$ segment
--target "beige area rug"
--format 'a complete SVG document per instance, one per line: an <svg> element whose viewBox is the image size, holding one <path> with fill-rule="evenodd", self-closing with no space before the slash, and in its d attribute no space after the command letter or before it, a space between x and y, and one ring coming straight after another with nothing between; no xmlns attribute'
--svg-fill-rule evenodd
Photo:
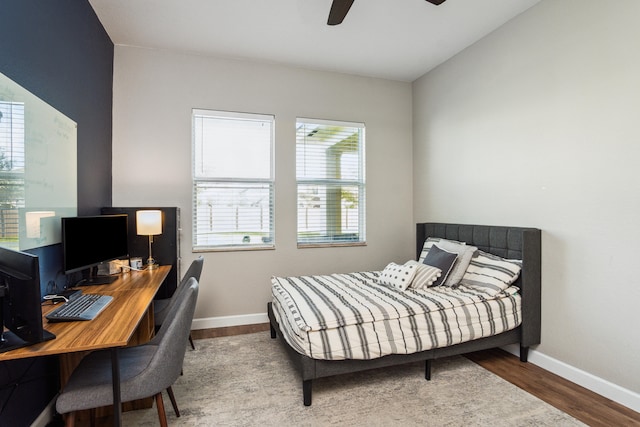
<svg viewBox="0 0 640 427"><path fill-rule="evenodd" d="M423 362L315 380L313 386L313 405L308 407L303 406L301 379L290 363L280 338L272 340L268 332L195 341L197 350L187 349L183 374L173 386L182 417L176 418L167 395L163 395L169 423L174 426L448 426L582 426L580 422L502 379L463 357L455 357L433 361L431 381L425 381ZM123 419L124 426L158 426L157 410L153 408L125 413Z"/></svg>

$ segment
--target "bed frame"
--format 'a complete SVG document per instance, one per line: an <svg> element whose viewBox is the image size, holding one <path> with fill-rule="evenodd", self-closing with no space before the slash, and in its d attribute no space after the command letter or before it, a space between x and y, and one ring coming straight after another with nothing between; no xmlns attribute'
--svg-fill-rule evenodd
<svg viewBox="0 0 640 427"><path fill-rule="evenodd" d="M301 373L303 389L303 401L305 406L311 406L312 380L324 377L420 361L425 362L425 379L431 380L431 362L435 359L513 344L520 344L520 360L526 363L529 347L540 343L541 319L541 230L533 228L455 224L443 223L418 223L416 227L416 259L418 259L424 242L428 237L436 237L465 242L482 250L506 258L523 260L522 271L515 285L519 287L522 298L522 323L518 328L495 335L447 347L433 349L411 354L393 354L370 360L318 360L299 353L292 349L283 338L282 340L292 361ZM274 316L271 301L267 307L270 324L271 338L275 339L280 328Z"/></svg>

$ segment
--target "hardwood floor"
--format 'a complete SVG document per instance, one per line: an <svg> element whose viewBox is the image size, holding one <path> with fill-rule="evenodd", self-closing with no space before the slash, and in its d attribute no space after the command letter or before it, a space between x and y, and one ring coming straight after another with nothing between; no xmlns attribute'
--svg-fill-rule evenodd
<svg viewBox="0 0 640 427"><path fill-rule="evenodd" d="M493 349L465 355L467 358L522 389L590 426L640 426L640 414L630 409L545 370L531 363L523 363L515 356L500 349Z"/></svg>
<svg viewBox="0 0 640 427"><path fill-rule="evenodd" d="M237 326L200 330L192 330L191 335L194 340L208 338L212 338L245 334L258 332L269 331L269 323L264 323L262 324L258 324ZM197 346L197 341L194 342Z"/></svg>
<svg viewBox="0 0 640 427"><path fill-rule="evenodd" d="M634 411L543 369L531 363L523 363L515 356L505 351L498 349L469 353L466 357L488 370L522 389L590 426L598 427L625 426L640 426L640 413ZM197 347L197 339L208 338L258 332L269 330L269 324L260 324L193 331L192 335Z"/></svg>

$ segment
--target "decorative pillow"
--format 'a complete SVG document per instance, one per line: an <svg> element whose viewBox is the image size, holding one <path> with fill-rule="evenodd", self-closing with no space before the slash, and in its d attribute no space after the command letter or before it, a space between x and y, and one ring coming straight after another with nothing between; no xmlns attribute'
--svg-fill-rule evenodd
<svg viewBox="0 0 640 427"><path fill-rule="evenodd" d="M453 240L450 240L442 238L429 237L425 241L419 258L419 262L423 262L429 251L434 244L446 241L456 244L464 245L466 243Z"/></svg>
<svg viewBox="0 0 640 427"><path fill-rule="evenodd" d="M460 283L462 285L494 295L506 289L515 282L520 273L522 261L516 260L509 260L478 250L476 254L472 259Z"/></svg>
<svg viewBox="0 0 640 427"><path fill-rule="evenodd" d="M442 284L443 286L454 287L458 286L466 271L470 263L473 256L478 249L479 248L454 241L444 240L444 239L434 244L445 251L458 254L458 257L455 262L452 269L447 278Z"/></svg>
<svg viewBox="0 0 640 427"><path fill-rule="evenodd" d="M429 287L441 276L442 272L439 268L424 264L418 262L414 260L410 260L404 265L411 264L416 266L416 271L412 282L411 283L410 287L414 289L421 289Z"/></svg>
<svg viewBox="0 0 640 427"><path fill-rule="evenodd" d="M405 291L410 284L411 284L417 269L415 265L399 265L393 262L388 264L379 276L378 282L382 284L395 287Z"/></svg>
<svg viewBox="0 0 640 427"><path fill-rule="evenodd" d="M440 269L442 273L440 277L431 285L433 286L438 286L444 283L452 268L458 256L456 253L451 253L439 248L438 246L434 245L429 251L423 262L424 264L435 267Z"/></svg>

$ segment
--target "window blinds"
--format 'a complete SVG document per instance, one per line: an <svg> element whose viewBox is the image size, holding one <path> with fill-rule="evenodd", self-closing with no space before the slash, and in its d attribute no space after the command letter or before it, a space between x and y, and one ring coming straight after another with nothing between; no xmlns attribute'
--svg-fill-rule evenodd
<svg viewBox="0 0 640 427"><path fill-rule="evenodd" d="M364 124L308 119L297 119L296 146L297 206L298 210L297 231L298 246L365 243L365 212Z"/></svg>
<svg viewBox="0 0 640 427"><path fill-rule="evenodd" d="M193 110L193 199L194 203L193 232L193 250L201 250L230 247L242 249L274 247L273 150L274 116L201 110Z"/></svg>
<svg viewBox="0 0 640 427"><path fill-rule="evenodd" d="M8 246L17 249L19 232L19 208L25 207L25 110L24 103L0 101L0 199L4 202L0 212L0 237Z"/></svg>

